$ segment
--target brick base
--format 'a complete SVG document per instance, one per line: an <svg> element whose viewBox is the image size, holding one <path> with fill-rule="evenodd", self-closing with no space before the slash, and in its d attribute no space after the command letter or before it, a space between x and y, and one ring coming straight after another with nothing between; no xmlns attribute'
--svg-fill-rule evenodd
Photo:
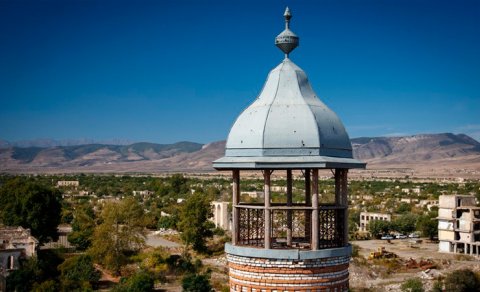
<svg viewBox="0 0 480 292"><path fill-rule="evenodd" d="M307 292L320 291L339 292L348 291L349 283L349 273L348 271L350 256L344 256L314 259L297 260L275 259L270 259L242 256L227 254L230 282L230 291L235 292Z"/></svg>

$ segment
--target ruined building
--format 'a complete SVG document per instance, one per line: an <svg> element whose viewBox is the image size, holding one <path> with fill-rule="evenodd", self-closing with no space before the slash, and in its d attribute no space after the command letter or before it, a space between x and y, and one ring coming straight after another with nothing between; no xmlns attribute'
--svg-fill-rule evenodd
<svg viewBox="0 0 480 292"><path fill-rule="evenodd" d="M439 252L446 252L461 253L480 256L480 208L476 204L475 196L459 195L441 195L439 198L438 233L439 245Z"/></svg>
<svg viewBox="0 0 480 292"><path fill-rule="evenodd" d="M348 241L348 228L347 173L350 168L365 168L365 163L353 159L350 139L342 123L335 113L320 100L313 90L304 72L288 56L299 45L299 37L289 29L291 14L287 7L285 14L285 30L276 37L275 43L285 55L284 60L271 71L258 98L239 115L231 129L226 143L225 156L213 162L213 168L223 171L231 171L233 179L232 196L232 242L225 245L229 269L230 291L347 291L349 286L349 267L351 247ZM263 203L242 202L240 184L241 172L262 172L264 180ZM328 204L320 204L319 185L319 169L330 169L335 183L335 201ZM271 177L273 172L286 177L286 189L279 189L282 194L282 202L272 202L271 196L272 192ZM302 174L303 200L294 202L292 198L293 180L292 171Z"/></svg>

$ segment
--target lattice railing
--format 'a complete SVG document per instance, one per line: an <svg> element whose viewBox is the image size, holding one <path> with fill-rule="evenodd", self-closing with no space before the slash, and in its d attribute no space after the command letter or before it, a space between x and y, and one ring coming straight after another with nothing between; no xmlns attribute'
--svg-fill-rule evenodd
<svg viewBox="0 0 480 292"><path fill-rule="evenodd" d="M290 248L311 249L311 215L312 209L308 207L302 208L298 206L291 209L280 206L272 206L270 215L271 229L271 248L275 249ZM345 246L345 226L344 222L345 218L345 207L335 206L320 206L318 223L319 225L319 244L318 249L324 249ZM265 231L264 220L264 207L259 205L251 205L247 206L236 206L239 220L238 225L238 240L236 244L257 247L264 247L264 235ZM289 229L291 230L291 243L288 237Z"/></svg>
<svg viewBox="0 0 480 292"><path fill-rule="evenodd" d="M271 213L272 229L271 227L272 248L288 248L292 247L299 248L310 248L310 225L306 225L306 219L310 214L311 210L277 210L273 209ZM291 243L289 244L287 236L289 228L291 231ZM291 221L291 226L287 223ZM288 219L290 215L291 220Z"/></svg>
<svg viewBox="0 0 480 292"><path fill-rule="evenodd" d="M255 246L263 247L264 243L264 212L263 208L241 208L237 208L239 216L238 244L242 245Z"/></svg>
<svg viewBox="0 0 480 292"><path fill-rule="evenodd" d="M345 245L344 229L345 209L344 207L324 207L319 210L319 249L332 248L337 247L341 247Z"/></svg>

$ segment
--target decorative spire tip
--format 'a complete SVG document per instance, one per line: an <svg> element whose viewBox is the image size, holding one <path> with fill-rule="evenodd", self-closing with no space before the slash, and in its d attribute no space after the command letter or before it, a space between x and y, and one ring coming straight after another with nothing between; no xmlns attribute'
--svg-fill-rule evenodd
<svg viewBox="0 0 480 292"><path fill-rule="evenodd" d="M289 53L295 49L299 44L299 40L298 36L291 31L289 27L290 21L292 17L289 7L286 7L284 14L285 22L285 30L281 33L275 38L275 45L281 50L285 53L285 57L288 58Z"/></svg>

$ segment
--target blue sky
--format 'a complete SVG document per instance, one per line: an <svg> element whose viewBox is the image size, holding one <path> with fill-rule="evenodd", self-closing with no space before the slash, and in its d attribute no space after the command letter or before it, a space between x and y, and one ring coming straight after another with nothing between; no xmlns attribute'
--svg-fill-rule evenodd
<svg viewBox="0 0 480 292"><path fill-rule="evenodd" d="M256 98L269 71L283 59L283 55L274 45L274 37L284 29L283 12L286 5L290 6L293 16L291 29L300 36L300 46L291 55L291 59L307 73L317 95L341 117L351 137L445 132L466 133L479 140L480 133L480 1L410 1L406 0L364 1L173 1L43 1L0 0L0 138L12 141L37 138L71 139L88 138L103 140L114 138L165 143L187 140L205 143L225 139L237 115Z"/></svg>

